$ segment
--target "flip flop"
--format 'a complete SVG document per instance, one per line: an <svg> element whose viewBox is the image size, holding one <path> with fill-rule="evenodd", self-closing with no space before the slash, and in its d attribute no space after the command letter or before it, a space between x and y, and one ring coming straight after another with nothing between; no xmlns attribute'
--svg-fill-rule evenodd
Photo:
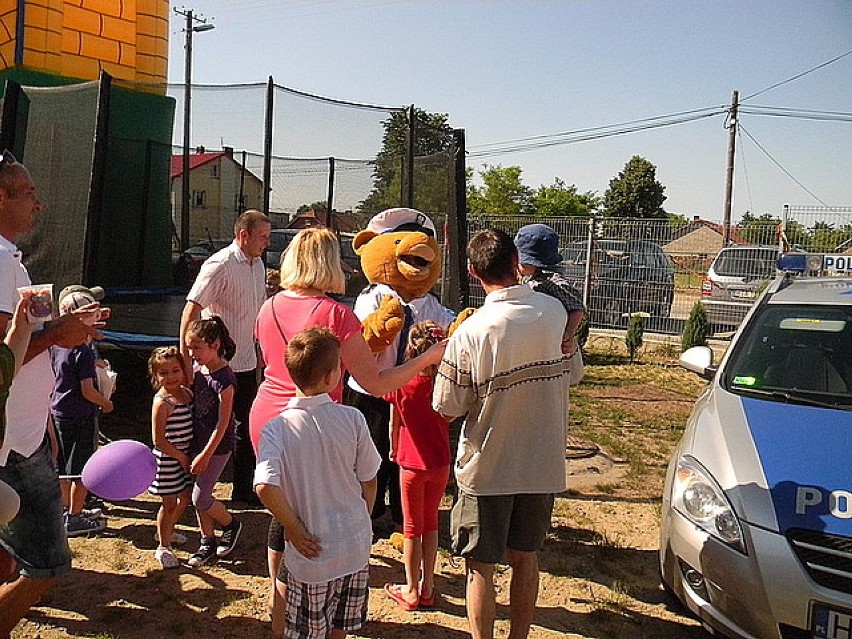
<svg viewBox="0 0 852 639"><path fill-rule="evenodd" d="M384 586L384 591L387 596L392 599L405 611L416 611L419 606L419 602L415 603L410 603L403 598L400 591L400 587L398 584L386 583Z"/></svg>
<svg viewBox="0 0 852 639"><path fill-rule="evenodd" d="M437 592L437 589L433 587L432 595L428 598L421 594L419 601L419 607L424 608L432 608L435 606L436 600L439 596Z"/></svg>

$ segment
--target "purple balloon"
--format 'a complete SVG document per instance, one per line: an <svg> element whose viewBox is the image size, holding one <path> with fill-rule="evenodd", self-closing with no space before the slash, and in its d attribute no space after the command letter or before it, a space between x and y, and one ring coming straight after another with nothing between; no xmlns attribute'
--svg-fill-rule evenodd
<svg viewBox="0 0 852 639"><path fill-rule="evenodd" d="M143 443L133 440L117 440L98 449L91 457L85 465L82 472L82 483L90 491L101 498L111 501L122 501L134 498L145 491L151 485L156 473L156 460L152 451Z"/></svg>

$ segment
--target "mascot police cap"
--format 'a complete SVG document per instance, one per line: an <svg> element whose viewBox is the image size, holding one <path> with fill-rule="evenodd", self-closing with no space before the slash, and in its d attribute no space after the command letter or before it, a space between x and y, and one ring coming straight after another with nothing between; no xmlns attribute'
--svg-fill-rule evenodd
<svg viewBox="0 0 852 639"><path fill-rule="evenodd" d="M368 222L367 229L379 234L398 231L419 231L434 237L435 233L435 226L431 219L422 212L409 208L391 208L377 214Z"/></svg>

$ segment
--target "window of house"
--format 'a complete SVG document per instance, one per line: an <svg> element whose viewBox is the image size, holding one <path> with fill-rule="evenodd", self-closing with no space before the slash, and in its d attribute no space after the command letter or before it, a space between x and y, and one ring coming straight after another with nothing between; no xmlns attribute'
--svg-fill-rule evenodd
<svg viewBox="0 0 852 639"><path fill-rule="evenodd" d="M206 207L206 191L200 190L202 191L193 191L192 200L194 207Z"/></svg>
<svg viewBox="0 0 852 639"><path fill-rule="evenodd" d="M219 166L216 164L212 164L210 170L210 177L214 178L218 178L219 176Z"/></svg>

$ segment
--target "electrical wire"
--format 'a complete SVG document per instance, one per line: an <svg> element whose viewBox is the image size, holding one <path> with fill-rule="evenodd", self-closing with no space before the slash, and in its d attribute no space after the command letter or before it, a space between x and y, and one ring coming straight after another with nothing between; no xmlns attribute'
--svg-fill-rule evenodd
<svg viewBox="0 0 852 639"><path fill-rule="evenodd" d="M474 158L480 158L528 151L551 147L619 136L637 132L682 124L720 115L726 111L720 107L713 110L667 120L655 121L668 116L661 116L619 125L610 125L603 127L596 127L558 134L547 139L532 138L515 143L509 142L502 147L495 143L472 148L467 157Z"/></svg>
<svg viewBox="0 0 852 639"><path fill-rule="evenodd" d="M852 54L852 50L848 51L820 64L780 82L773 84L742 99L741 102L744 102L778 87L789 83L813 72L836 62Z"/></svg>
<svg viewBox="0 0 852 639"><path fill-rule="evenodd" d="M776 160L754 137L740 122L738 127L767 157L773 163L798 186L829 211L838 214L841 212L830 206L808 188L789 171ZM848 221L852 221L850 218L844 218Z"/></svg>
<svg viewBox="0 0 852 639"><path fill-rule="evenodd" d="M739 149L743 175L746 187L746 190L749 203L749 210L754 212L754 206L747 167L745 156L745 147L742 143L741 132L740 134L739 127L736 133L737 136L740 140Z"/></svg>

